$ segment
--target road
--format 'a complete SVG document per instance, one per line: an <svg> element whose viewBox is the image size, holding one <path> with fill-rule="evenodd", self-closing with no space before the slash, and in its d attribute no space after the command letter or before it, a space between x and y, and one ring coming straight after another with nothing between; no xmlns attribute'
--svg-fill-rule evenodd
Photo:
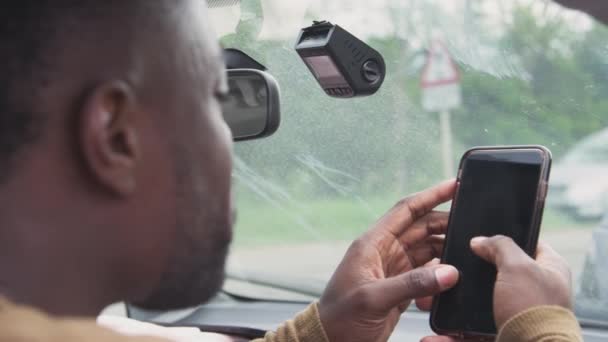
<svg viewBox="0 0 608 342"><path fill-rule="evenodd" d="M275 274L285 277L294 276L298 278L309 276L319 280L328 279L331 275L347 249L349 242L330 242L324 243L288 244L276 246L261 247L245 249L238 249L231 254L228 264L229 268L237 270L244 269L249 272L257 270L264 274ZM590 245L592 229L560 229L562 230L551 231L541 234L541 240L546 241L558 251L568 262L576 279L582 270L585 254Z"/></svg>
<svg viewBox="0 0 608 342"><path fill-rule="evenodd" d="M318 282L324 282L329 278L337 266L348 247L349 242L329 242L323 243L285 244L272 246L251 248L240 248L232 252L228 261L229 268L235 270L247 270L247 272L254 272L258 270L263 274L275 274L279 277L311 278ZM572 270L576 282L582 269L586 252L590 245L592 229L563 229L543 233L540 238L552 245L568 262ZM105 309L104 314L124 315L124 306L117 304Z"/></svg>

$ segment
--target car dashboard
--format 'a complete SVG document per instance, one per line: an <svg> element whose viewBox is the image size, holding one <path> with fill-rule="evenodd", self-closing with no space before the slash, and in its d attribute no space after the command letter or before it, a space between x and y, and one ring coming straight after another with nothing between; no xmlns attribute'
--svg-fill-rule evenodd
<svg viewBox="0 0 608 342"><path fill-rule="evenodd" d="M128 308L129 317L168 326L191 326L200 327L203 331L223 333L235 336L239 336L251 339L263 336L265 331L276 329L283 322L292 318L307 307L311 303L306 301L275 301L242 299L225 293L221 293L207 304L194 308L171 312L151 312L132 307ZM421 338L433 334L429 326L427 313L413 309L405 312L391 337L388 341L417 341ZM584 342L608 341L608 330L588 327L583 327Z"/></svg>

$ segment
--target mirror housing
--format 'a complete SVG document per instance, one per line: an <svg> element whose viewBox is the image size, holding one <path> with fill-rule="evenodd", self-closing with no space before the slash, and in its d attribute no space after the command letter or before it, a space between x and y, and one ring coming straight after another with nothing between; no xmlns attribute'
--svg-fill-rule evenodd
<svg viewBox="0 0 608 342"><path fill-rule="evenodd" d="M234 141L240 141L257 139L269 136L276 132L280 124L280 93L277 81L267 72L254 69L227 69L227 76L229 87L229 93L222 105L223 116L232 133Z"/></svg>

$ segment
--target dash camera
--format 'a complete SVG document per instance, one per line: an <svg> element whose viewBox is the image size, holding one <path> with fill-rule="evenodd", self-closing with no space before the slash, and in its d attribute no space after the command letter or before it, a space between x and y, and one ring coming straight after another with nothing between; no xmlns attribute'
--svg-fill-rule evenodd
<svg viewBox="0 0 608 342"><path fill-rule="evenodd" d="M372 95L378 90L384 81L386 69L384 60L381 54L362 41L339 26L326 21L315 21L313 25L301 30L295 48L297 52L303 60L327 95L339 98L346 98Z"/></svg>

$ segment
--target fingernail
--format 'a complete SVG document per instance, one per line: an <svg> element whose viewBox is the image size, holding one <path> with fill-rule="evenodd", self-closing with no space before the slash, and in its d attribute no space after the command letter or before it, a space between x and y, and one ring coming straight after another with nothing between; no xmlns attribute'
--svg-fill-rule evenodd
<svg viewBox="0 0 608 342"><path fill-rule="evenodd" d="M458 278L458 272L456 268L452 266L448 265L443 266L438 268L434 271L437 282L441 290L443 290L451 287L457 282Z"/></svg>
<svg viewBox="0 0 608 342"><path fill-rule="evenodd" d="M480 237L476 237L474 238L470 241L471 245L478 245L482 243L489 238L481 236Z"/></svg>

